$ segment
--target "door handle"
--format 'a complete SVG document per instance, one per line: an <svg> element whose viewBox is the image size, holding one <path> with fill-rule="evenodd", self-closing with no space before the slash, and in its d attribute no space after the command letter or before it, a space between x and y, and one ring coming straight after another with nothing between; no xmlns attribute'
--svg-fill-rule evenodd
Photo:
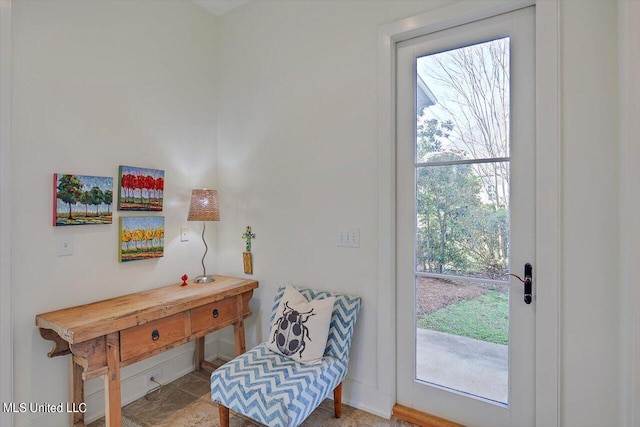
<svg viewBox="0 0 640 427"><path fill-rule="evenodd" d="M530 263L526 263L524 267L524 302L529 305L532 301L532 266Z"/></svg>
<svg viewBox="0 0 640 427"><path fill-rule="evenodd" d="M524 302L527 304L531 304L532 300L532 266L530 263L526 263L524 267L524 279L517 275L512 273L509 273L510 276L514 276L524 284Z"/></svg>

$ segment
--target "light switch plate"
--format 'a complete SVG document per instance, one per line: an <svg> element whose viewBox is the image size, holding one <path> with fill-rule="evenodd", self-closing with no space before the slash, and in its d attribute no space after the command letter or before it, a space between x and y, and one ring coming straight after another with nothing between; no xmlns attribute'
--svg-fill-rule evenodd
<svg viewBox="0 0 640 427"><path fill-rule="evenodd" d="M360 229L352 229L350 230L339 230L337 234L337 246L341 247L345 247L360 248Z"/></svg>
<svg viewBox="0 0 640 427"><path fill-rule="evenodd" d="M57 240L56 250L57 256L68 256L73 254L73 240L72 236L59 236Z"/></svg>
<svg viewBox="0 0 640 427"><path fill-rule="evenodd" d="M189 241L189 228L187 227L180 227L180 240L181 242L185 242Z"/></svg>

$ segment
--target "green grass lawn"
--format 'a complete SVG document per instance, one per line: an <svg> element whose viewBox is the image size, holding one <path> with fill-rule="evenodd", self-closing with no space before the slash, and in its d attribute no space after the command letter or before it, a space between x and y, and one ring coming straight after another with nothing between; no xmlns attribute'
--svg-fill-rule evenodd
<svg viewBox="0 0 640 427"><path fill-rule="evenodd" d="M431 314L422 316L418 322L418 328L428 329L504 345L508 344L508 295L491 289L486 294L471 300L464 300L441 309Z"/></svg>

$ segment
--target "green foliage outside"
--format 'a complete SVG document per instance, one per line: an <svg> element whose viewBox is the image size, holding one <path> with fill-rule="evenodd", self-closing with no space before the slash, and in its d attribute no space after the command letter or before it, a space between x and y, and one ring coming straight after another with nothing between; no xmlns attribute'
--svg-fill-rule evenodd
<svg viewBox="0 0 640 427"><path fill-rule="evenodd" d="M418 321L418 328L428 329L489 342L506 345L508 344L508 294L493 290L489 290L486 294L474 299L461 301L450 305L435 312L421 317Z"/></svg>
<svg viewBox="0 0 640 427"><path fill-rule="evenodd" d="M509 216L506 202L483 202L481 196L484 186L482 179L473 164L449 164L418 167L416 171L417 235L417 267L421 271L492 278L503 278L507 269ZM463 150L443 149L443 141L447 139L454 126L451 122L440 123L437 119L419 120L417 153L419 158L428 158L429 162L445 162L465 160L468 154Z"/></svg>

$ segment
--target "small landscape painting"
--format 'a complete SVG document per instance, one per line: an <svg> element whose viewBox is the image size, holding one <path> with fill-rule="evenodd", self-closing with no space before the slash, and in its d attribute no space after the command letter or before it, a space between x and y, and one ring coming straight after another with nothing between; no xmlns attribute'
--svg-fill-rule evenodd
<svg viewBox="0 0 640 427"><path fill-rule="evenodd" d="M153 217L146 216L142 217L119 217L119 234L119 262L125 262L153 258L159 258L164 256L164 217Z"/></svg>
<svg viewBox="0 0 640 427"><path fill-rule="evenodd" d="M54 173L53 178L53 226L83 225L94 224L112 224L113 177L104 177L69 174Z"/></svg>
<svg viewBox="0 0 640 427"><path fill-rule="evenodd" d="M164 174L164 170L160 170L126 166L119 166L119 187L118 210L129 211L163 211Z"/></svg>

